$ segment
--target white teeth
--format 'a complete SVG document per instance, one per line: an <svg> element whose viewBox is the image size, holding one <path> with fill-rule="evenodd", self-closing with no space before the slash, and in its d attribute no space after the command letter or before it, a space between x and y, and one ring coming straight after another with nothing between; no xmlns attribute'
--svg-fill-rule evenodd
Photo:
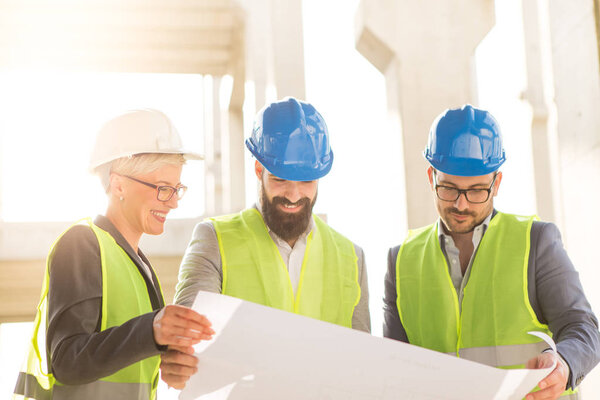
<svg viewBox="0 0 600 400"><path fill-rule="evenodd" d="M299 205L297 204L284 204L284 207L289 208L295 208Z"/></svg>
<svg viewBox="0 0 600 400"><path fill-rule="evenodd" d="M151 211L152 214L162 218L166 218L167 213L163 213L155 211Z"/></svg>

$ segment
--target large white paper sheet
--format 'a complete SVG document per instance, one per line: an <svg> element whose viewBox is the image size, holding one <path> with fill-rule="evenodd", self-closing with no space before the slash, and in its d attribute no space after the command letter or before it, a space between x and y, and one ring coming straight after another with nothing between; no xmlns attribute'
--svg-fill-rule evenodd
<svg viewBox="0 0 600 400"><path fill-rule="evenodd" d="M200 291L193 308L211 321L216 334L213 340L199 343L195 349L199 359L198 372L192 377L180 395L179 400L254 399L310 400L314 399L347 400L403 399L408 400L517 400L522 398L554 368L527 370L502 370L396 341L378 337L309 318L273 309L227 296Z"/></svg>

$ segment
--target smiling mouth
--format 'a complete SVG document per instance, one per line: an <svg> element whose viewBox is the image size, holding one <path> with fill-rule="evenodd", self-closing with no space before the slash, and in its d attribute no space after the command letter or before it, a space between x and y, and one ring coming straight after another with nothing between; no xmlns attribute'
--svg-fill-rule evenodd
<svg viewBox="0 0 600 400"><path fill-rule="evenodd" d="M160 211L150 210L151 214L155 216L159 219L164 221L166 219L167 213L159 212Z"/></svg>
<svg viewBox="0 0 600 400"><path fill-rule="evenodd" d="M286 212L296 212L302 209L304 205L301 203L280 204L282 203L279 204L280 208Z"/></svg>

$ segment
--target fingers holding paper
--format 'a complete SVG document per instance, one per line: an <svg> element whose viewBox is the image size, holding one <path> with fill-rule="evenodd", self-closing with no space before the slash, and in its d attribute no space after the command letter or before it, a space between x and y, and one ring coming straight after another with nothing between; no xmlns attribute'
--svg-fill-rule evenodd
<svg viewBox="0 0 600 400"><path fill-rule="evenodd" d="M194 355L194 351L192 347L170 346L167 352L161 354L161 363L160 367L161 371L161 378L168 386L180 390L184 388L186 383L193 374L197 372L198 359Z"/></svg>
<svg viewBox="0 0 600 400"><path fill-rule="evenodd" d="M565 390L569 376L569 368L565 361L556 353L552 351L547 351L529 360L524 367L534 369L547 368L552 366L556 361L556 366L551 373L538 383L539 391L526 395L526 400L553 400L558 399Z"/></svg>
<svg viewBox="0 0 600 400"><path fill-rule="evenodd" d="M214 332L208 319L189 308L177 305L168 305L158 312L154 318L153 325L154 338L157 344L162 345L189 347L203 340L210 340Z"/></svg>

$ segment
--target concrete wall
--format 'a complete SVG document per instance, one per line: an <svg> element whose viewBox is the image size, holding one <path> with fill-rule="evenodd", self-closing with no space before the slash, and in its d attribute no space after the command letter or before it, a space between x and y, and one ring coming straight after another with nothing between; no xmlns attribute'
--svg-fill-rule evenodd
<svg viewBox="0 0 600 400"><path fill-rule="evenodd" d="M600 312L600 272L598 267L597 234L600 224L600 215L597 210L597 205L600 201L600 186L597 178L600 174L600 79L598 25L598 2L593 0L553 0L548 3L557 118L560 176L564 218L563 238L567 249L580 275L587 296L598 316ZM582 390L586 398L595 398L600 392L600 369L596 368L584 382Z"/></svg>
<svg viewBox="0 0 600 400"><path fill-rule="evenodd" d="M410 229L431 223L437 216L434 207L423 207L423 199L431 196L425 172L427 165L422 155L431 123L446 108L459 106L465 103L476 103L474 67L474 53L477 46L494 24L494 3L490 0L458 0L439 2L416 2L409 0L362 0L356 13L356 48L385 75L389 113L395 117L401 130L406 188L406 219Z"/></svg>
<svg viewBox="0 0 600 400"><path fill-rule="evenodd" d="M34 259L32 260L0 260L0 323L9 322L21 322L32 321L35 315L37 304L39 300L44 275L45 259ZM166 303L171 304L174 296L181 256L150 256L150 261L157 273L162 286Z"/></svg>

